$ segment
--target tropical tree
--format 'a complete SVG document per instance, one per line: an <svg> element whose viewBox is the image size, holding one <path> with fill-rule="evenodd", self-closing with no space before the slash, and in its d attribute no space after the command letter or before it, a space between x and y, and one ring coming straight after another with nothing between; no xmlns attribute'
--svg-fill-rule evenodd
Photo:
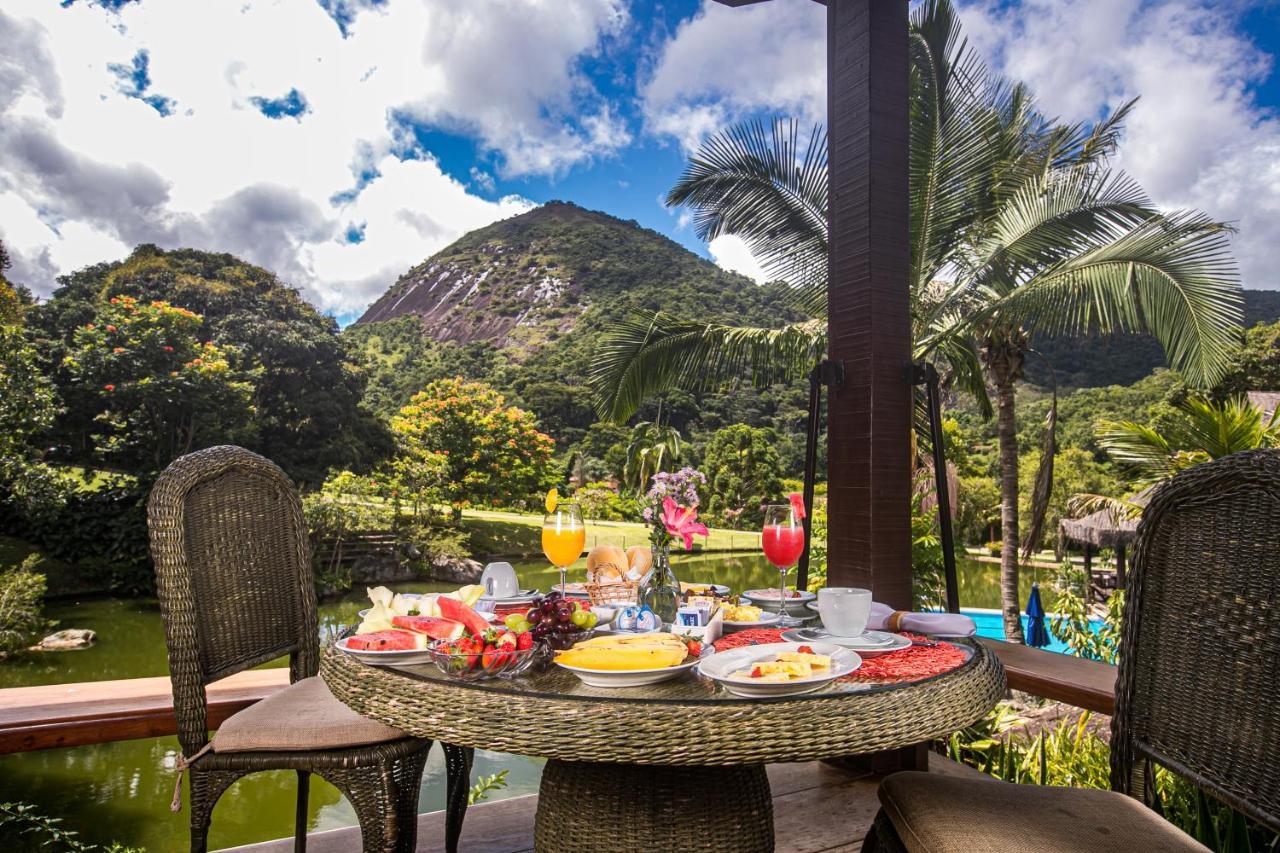
<svg viewBox="0 0 1280 853"><path fill-rule="evenodd" d="M1069 335L1146 330L1160 339L1170 363L1195 385L1212 385L1233 345L1241 314L1240 288L1224 225L1195 212L1159 212L1134 181L1107 168L1130 103L1094 125L1055 123L1039 113L1028 90L994 79L963 39L950 0L931 0L914 9L910 27L910 278L915 356L942 362L950 386L968 391L989 411L988 382L995 392L1000 460L1002 551L1001 586L1006 637L1022 640L1017 589L1019 539L1015 388L1036 334ZM776 121L769 128L757 122L731 128L704 141L666 201L693 209L695 230L703 240L736 233L767 272L792 284L791 299L814 319L777 328L747 328L662 315L621 325L602 349L591 376L598 412L616 420L626 419L645 397L677 385L711 385L746 376L758 385L802 377L826 349L827 176L825 135L816 128L804 144L796 122ZM1023 548L1035 547L1050 489L1054 448L1051 417L1033 513Z"/></svg>
<svg viewBox="0 0 1280 853"><path fill-rule="evenodd" d="M202 316L159 300L144 304L129 296L112 296L100 307L95 320L75 329L61 367L70 380L68 388L81 410L92 413L89 430L98 458L109 465L134 473L156 474L178 455L225 441L241 442L253 435L252 375L241 368L238 350L200 339Z"/></svg>
<svg viewBox="0 0 1280 853"><path fill-rule="evenodd" d="M732 528L755 527L763 522L762 505L781 499L783 492L781 463L775 446L776 438L772 430L735 423L716 431L708 442L701 467L706 475L709 495L708 508L713 516Z"/></svg>
<svg viewBox="0 0 1280 853"><path fill-rule="evenodd" d="M464 507L476 504L503 506L530 497L545 486L551 474L550 464L554 441L538 430L533 415L521 409L507 405L504 397L486 384L455 377L431 382L392 418L391 426L400 445L400 455L412 459L411 469L438 483L443 497L450 504L456 519Z"/></svg>

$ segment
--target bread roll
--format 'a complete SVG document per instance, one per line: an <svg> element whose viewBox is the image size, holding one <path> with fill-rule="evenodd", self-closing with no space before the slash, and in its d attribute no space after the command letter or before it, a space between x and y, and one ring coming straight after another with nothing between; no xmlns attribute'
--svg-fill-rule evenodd
<svg viewBox="0 0 1280 853"><path fill-rule="evenodd" d="M619 582L624 579L628 569L627 554L622 549L615 546L599 545L592 548L587 555L586 571L588 580L598 583L606 583Z"/></svg>
<svg viewBox="0 0 1280 853"><path fill-rule="evenodd" d="M650 547L637 545L627 549L626 553L628 572L631 579L637 580L645 576L650 570L653 562L652 551Z"/></svg>

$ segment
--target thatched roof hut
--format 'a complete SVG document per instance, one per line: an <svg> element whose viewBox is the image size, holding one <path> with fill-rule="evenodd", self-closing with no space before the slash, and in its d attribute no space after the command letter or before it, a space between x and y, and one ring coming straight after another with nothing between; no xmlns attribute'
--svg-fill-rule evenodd
<svg viewBox="0 0 1280 853"><path fill-rule="evenodd" d="M1270 418L1280 406L1280 392L1274 391L1248 391L1247 395L1249 402L1260 409L1264 412L1264 417Z"/></svg>
<svg viewBox="0 0 1280 853"><path fill-rule="evenodd" d="M1078 519L1060 519L1059 524L1059 547L1060 551L1068 542L1096 550L1106 548L1119 549L1130 545L1136 540L1137 520L1120 519L1109 509L1103 509Z"/></svg>

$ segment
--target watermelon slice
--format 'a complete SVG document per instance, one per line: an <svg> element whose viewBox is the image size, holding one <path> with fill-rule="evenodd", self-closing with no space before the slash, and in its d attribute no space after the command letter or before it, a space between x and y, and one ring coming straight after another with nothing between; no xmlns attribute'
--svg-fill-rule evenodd
<svg viewBox="0 0 1280 853"><path fill-rule="evenodd" d="M484 635L491 626L486 620L464 602L442 596L437 599L442 617L459 622L471 633L477 635Z"/></svg>
<svg viewBox="0 0 1280 853"><path fill-rule="evenodd" d="M451 619L427 616L405 616L397 615L392 618L392 622L396 627L406 629L424 634L433 639L452 641L462 636L464 632L464 627L462 623Z"/></svg>
<svg viewBox="0 0 1280 853"><path fill-rule="evenodd" d="M403 630L387 630L357 635L347 639L347 648L359 651L402 651L421 650L427 647L429 639L426 635Z"/></svg>

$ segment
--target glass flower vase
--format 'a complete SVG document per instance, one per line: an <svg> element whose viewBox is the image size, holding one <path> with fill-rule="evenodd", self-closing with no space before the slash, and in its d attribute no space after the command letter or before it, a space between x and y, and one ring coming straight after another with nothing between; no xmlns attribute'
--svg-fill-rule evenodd
<svg viewBox="0 0 1280 853"><path fill-rule="evenodd" d="M652 547L653 562L651 571L642 582L639 590L640 604L648 606L667 625L674 623L680 598L680 586L670 566L669 547L664 545Z"/></svg>

